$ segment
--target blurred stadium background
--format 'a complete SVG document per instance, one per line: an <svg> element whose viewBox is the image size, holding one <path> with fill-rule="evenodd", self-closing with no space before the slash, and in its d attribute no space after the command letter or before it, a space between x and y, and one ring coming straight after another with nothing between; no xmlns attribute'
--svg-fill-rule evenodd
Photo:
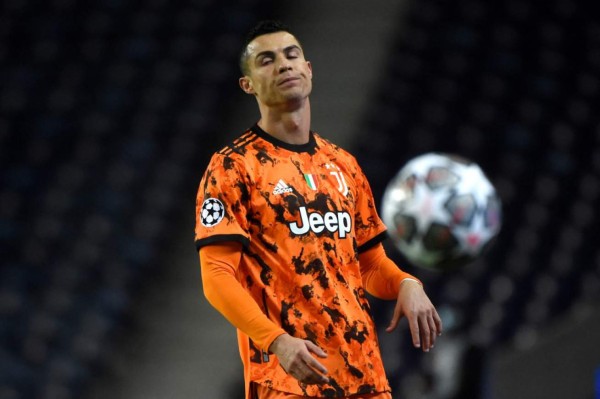
<svg viewBox="0 0 600 399"><path fill-rule="evenodd" d="M259 18L281 18L296 30L314 67L313 128L352 151L360 161L379 201L387 182L407 160L428 150L458 153L479 162L499 190L504 206L504 229L488 256L456 273L438 274L410 267L392 247L387 251L424 281L445 322L446 332L430 355L412 349L405 326L399 334L380 335L389 377L397 399L599 398L600 374L600 125L600 20L593 4L582 0L444 1L440 0L295 2L210 0L148 1L5 0L0 11L0 399L141 398L242 398L243 387L234 331L203 299L193 239L195 190L211 153L258 119L255 103L237 88L237 56L245 33ZM375 300L375 317L382 327L391 315L391 304Z"/></svg>

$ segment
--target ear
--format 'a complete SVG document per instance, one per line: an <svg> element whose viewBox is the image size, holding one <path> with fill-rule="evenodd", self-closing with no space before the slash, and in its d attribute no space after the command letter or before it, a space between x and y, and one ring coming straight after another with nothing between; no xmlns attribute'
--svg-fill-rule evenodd
<svg viewBox="0 0 600 399"><path fill-rule="evenodd" d="M312 80L313 75L312 70L312 65L310 61L306 61L307 66L309 71L309 76Z"/></svg>
<svg viewBox="0 0 600 399"><path fill-rule="evenodd" d="M252 82L248 76L244 76L240 78L239 79L239 84L242 90L247 94L255 94L255 93Z"/></svg>

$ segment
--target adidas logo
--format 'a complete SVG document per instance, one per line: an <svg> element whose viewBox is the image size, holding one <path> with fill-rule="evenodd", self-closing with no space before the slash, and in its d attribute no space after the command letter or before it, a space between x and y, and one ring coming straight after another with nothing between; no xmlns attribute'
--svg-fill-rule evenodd
<svg viewBox="0 0 600 399"><path fill-rule="evenodd" d="M281 178L276 185L273 191L273 195L277 195L285 193L292 192L292 188L287 185Z"/></svg>

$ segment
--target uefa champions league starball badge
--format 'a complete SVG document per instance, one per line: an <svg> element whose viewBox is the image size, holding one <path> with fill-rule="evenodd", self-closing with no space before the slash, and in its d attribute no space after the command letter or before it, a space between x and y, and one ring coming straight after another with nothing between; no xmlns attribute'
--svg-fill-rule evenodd
<svg viewBox="0 0 600 399"><path fill-rule="evenodd" d="M200 216L202 225L206 227L212 227L218 224L223 218L225 214L225 209L222 202L215 198L208 198L203 202Z"/></svg>

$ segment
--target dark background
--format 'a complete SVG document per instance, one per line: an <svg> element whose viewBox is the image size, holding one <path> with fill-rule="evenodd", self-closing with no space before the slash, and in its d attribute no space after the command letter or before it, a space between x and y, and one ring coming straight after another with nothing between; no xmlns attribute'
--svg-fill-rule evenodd
<svg viewBox="0 0 600 399"><path fill-rule="evenodd" d="M233 329L207 306L201 292L197 259L192 240L196 188L210 155L256 120L254 100L243 96L237 87L237 57L245 33L259 18L272 17L294 22L308 54L315 54L314 128L354 152L369 178L378 202L388 181L407 160L426 151L458 153L479 163L498 189L504 205L504 227L492 250L472 265L452 273L435 273L412 267L390 246L387 251L407 270L423 280L448 329L428 356L412 349L405 324L397 335L381 337L389 379L398 398L496 398L494 362L497 353L535 353L556 326L579 324L597 313L600 290L599 209L600 185L600 85L600 24L595 7L578 0L480 2L476 1L406 0L393 6L374 1L372 7L313 3L286 6L270 1L57 1L4 1L0 15L0 398L165 397L241 397L241 373ZM571 367L581 366L582 399L592 398L594 370L600 359L582 351ZM374 301L375 317L381 327L387 323L393 304ZM555 348L567 338L551 338ZM513 384L527 384L527 374ZM596 341L579 343L597 348Z"/></svg>

